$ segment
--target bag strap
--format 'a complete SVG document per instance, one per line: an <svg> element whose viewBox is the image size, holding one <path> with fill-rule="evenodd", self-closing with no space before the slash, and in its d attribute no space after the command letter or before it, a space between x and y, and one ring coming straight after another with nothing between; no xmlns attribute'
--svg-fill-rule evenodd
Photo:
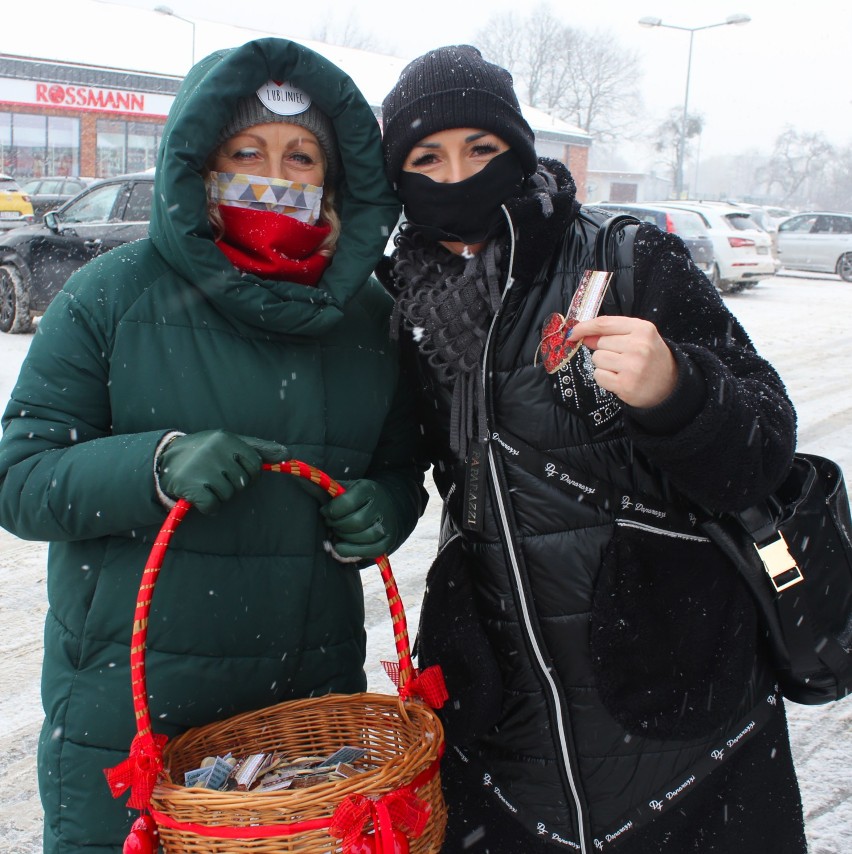
<svg viewBox="0 0 852 854"><path fill-rule="evenodd" d="M594 246L594 261L596 270L613 272L614 274L604 299L603 305L607 312L613 314L630 315L633 309L635 296L634 275L634 259L633 246L640 219L626 214L616 214L599 223ZM584 218L594 222L590 216Z"/></svg>

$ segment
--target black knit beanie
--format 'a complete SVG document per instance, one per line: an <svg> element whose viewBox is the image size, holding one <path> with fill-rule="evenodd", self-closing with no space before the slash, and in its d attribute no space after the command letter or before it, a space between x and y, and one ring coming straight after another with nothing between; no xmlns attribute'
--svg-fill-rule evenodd
<svg viewBox="0 0 852 854"><path fill-rule="evenodd" d="M403 70L397 83L383 101L383 143L387 176L396 185L404 160L418 141L436 132L459 127L487 130L502 138L516 153L527 176L535 173L537 165L533 131L523 117L513 86L512 75L505 69L484 60L479 50L471 45L457 45L438 48L410 62Z"/></svg>

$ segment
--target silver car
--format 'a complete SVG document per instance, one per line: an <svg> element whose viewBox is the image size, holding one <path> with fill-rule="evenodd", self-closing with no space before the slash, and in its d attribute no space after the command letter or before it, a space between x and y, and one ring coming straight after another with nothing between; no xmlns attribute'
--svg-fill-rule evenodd
<svg viewBox="0 0 852 854"><path fill-rule="evenodd" d="M809 271L835 273L845 281L852 282L852 213L826 212L816 211L794 215L779 224L776 237L778 257L783 268Z"/></svg>

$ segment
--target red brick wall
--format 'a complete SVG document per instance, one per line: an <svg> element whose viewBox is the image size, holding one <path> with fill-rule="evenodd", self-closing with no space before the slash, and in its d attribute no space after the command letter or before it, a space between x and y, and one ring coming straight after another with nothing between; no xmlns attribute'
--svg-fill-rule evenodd
<svg viewBox="0 0 852 854"><path fill-rule="evenodd" d="M566 145L564 147L563 162L565 162L571 172L576 184L577 190L577 200L582 203L586 201L587 195L588 166L589 148L584 146L574 146Z"/></svg>

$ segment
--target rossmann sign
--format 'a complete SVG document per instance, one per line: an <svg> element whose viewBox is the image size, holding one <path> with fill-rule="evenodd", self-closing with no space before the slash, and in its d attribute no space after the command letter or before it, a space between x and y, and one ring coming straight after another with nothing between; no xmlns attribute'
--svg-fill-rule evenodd
<svg viewBox="0 0 852 854"><path fill-rule="evenodd" d="M94 111L156 117L166 117L173 100L174 96L81 85L52 83L0 77L0 102L21 105L67 109L79 111Z"/></svg>

